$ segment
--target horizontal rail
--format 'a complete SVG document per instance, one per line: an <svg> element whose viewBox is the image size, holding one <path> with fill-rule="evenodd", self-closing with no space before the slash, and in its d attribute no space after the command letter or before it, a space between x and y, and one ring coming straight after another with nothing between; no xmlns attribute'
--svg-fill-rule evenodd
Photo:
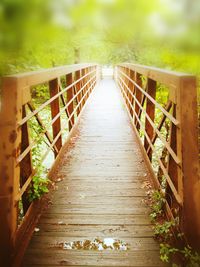
<svg viewBox="0 0 200 267"><path fill-rule="evenodd" d="M167 149L173 158L175 162L179 165L180 165L181 161L174 152L171 148L168 143L162 136L160 133L160 132L156 127L154 123L149 116L145 110L135 96L130 90L123 80L120 78L119 78L127 89L131 95L134 99L136 103L137 103L141 110L144 114L151 125L155 132ZM130 105L131 105L130 101L127 96L127 100L128 100ZM132 105L131 108L133 109ZM137 116L136 112L135 115ZM166 116L165 112L164 115ZM134 109L133 111L135 112Z"/></svg>
<svg viewBox="0 0 200 267"><path fill-rule="evenodd" d="M16 202L18 202L30 184L32 180L32 179L37 172L36 168L31 175L29 177L26 182L23 186L20 191L16 197ZM41 160L41 164L44 161L51 150L54 146L58 139L61 135L66 129L67 128L63 126L60 131L54 139L52 143L49 146L49 147L46 152L43 156ZM81 100L76 107L73 112L68 119L68 122L77 110L81 104L84 99L85 99L86 95L94 85L95 83L95 81L93 81L92 86L91 84L89 88L81 99Z"/></svg>
<svg viewBox="0 0 200 267"><path fill-rule="evenodd" d="M19 122L18 125L21 126L35 115L41 111L47 106L50 104L56 99L72 87L74 86L84 78L88 76L95 71L91 71L91 72L86 74L82 77L79 79L75 81L71 84L55 95L50 99L44 103L38 108L33 112L28 115Z"/></svg>
<svg viewBox="0 0 200 267"><path fill-rule="evenodd" d="M177 120L168 112L158 103L147 93L146 94L145 90L141 87L134 81L128 77L129 76L124 73L125 72L120 71L121 75L122 74L130 81L145 95L156 107L162 111L162 113L174 123L174 125L178 126L179 125L179 121Z"/></svg>
<svg viewBox="0 0 200 267"><path fill-rule="evenodd" d="M6 78L4 79L12 79L13 81L17 81L19 82L21 87L30 87L45 83L46 82L50 81L62 76L81 70L91 67L94 67L98 65L96 64L86 64L81 64L67 65L65 66L57 67L35 71L19 74L4 77Z"/></svg>
<svg viewBox="0 0 200 267"><path fill-rule="evenodd" d="M139 65L140 64L123 63L118 66L124 67L128 69L132 70L145 76L145 77L149 77L151 79L161 83L170 87L176 90L179 88L180 84L180 80L184 78L188 78L194 80L195 80L195 77L192 75L186 73L178 72L167 70L162 69L154 67Z"/></svg>
<svg viewBox="0 0 200 267"><path fill-rule="evenodd" d="M93 76L78 92L73 97L61 110L51 121L49 125L46 126L46 128L51 127L55 122L61 115L69 106L83 90L93 79L94 81L95 76ZM26 156L31 150L37 142L37 140L33 140L23 153L17 158L17 164L19 164ZM42 137L46 130L44 128L44 133L43 131L40 135L39 133L39 138ZM75 109L71 117L73 116L76 110L77 109ZM70 116L67 120L68 121L70 120ZM32 117L27 118L29 119ZM35 115L38 113L34 114ZM80 78L79 80L81 80ZM59 95L60 97L60 94ZM55 143L54 144L55 146Z"/></svg>
<svg viewBox="0 0 200 267"><path fill-rule="evenodd" d="M144 132L145 137L146 137L149 144L151 148L154 152L158 160L160 166L164 174L171 189L177 201L181 206L183 204L182 200L175 187L173 184L173 183L166 170L166 169L163 164L159 157L157 152L152 143L145 129L140 120L138 115L136 113L132 106L131 105L131 109L132 109L137 120L141 127ZM125 95L125 97L129 103L130 105L131 103L126 94ZM122 89L124 93L126 93L125 92L123 88ZM129 113L129 110L128 111ZM161 189L161 186L160 187Z"/></svg>

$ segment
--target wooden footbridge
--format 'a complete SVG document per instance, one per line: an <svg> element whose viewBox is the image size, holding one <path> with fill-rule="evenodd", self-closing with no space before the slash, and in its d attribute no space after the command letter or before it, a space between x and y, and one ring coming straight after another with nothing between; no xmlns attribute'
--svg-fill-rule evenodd
<svg viewBox="0 0 200 267"><path fill-rule="evenodd" d="M199 175L196 78L189 75L133 64L122 64L115 67L113 77L103 77L100 66L93 64L79 64L5 77L3 81L1 106L0 130L0 267L87 266L144 266L148 267L167 266L159 259L159 244L154 240L152 227L149 216L149 208L145 201L150 185L162 191L166 198L166 212L168 217L179 217L179 228L185 232L187 241L196 248L200 248L200 184ZM38 199L30 202L30 193L39 192L43 184L33 184L41 166L53 152L55 160L48 174L50 180L49 193ZM41 84L49 87L49 97L35 107L32 99L33 88ZM46 142L41 152L40 162L36 164L34 150L40 137ZM36 136L31 135L30 126L33 118L40 128ZM46 107L51 113L51 120L45 119L41 114ZM165 97L165 105L160 101L158 92L162 90Z"/></svg>

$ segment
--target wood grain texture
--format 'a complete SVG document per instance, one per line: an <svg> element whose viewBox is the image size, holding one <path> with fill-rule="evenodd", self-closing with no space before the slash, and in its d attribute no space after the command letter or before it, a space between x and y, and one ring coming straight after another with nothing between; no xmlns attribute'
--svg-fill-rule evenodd
<svg viewBox="0 0 200 267"><path fill-rule="evenodd" d="M50 207L44 212L38 224L39 232L35 233L25 255L23 263L23 267L68 266L141 266L146 267L167 266L159 260L159 246L153 238L153 233L148 214L149 210L144 203L145 196L144 181L150 176L144 161L135 135L132 130L128 117L122 104L121 97L113 81L105 78L94 91L80 119L79 125L66 149L66 153L62 156L52 177L56 182L57 189L53 193ZM81 240L92 240L97 237L102 239L111 237L122 240L130 245L130 249L126 251L105 250L101 251L81 250L64 250L55 246L60 242L69 242Z"/></svg>

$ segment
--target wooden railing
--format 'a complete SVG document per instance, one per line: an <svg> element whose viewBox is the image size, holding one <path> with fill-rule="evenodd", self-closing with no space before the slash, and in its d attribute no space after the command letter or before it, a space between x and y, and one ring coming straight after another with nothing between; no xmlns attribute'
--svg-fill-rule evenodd
<svg viewBox="0 0 200 267"><path fill-rule="evenodd" d="M121 90L132 123L141 142L143 151L154 179L154 185L165 194L167 202L166 206L169 216L175 217L179 217L180 226L181 230L185 232L188 242L198 249L200 248L200 190L199 169L198 152L197 95L196 80L194 76L138 65L125 63L117 66L115 70L115 78ZM164 94L166 99L159 100L159 97ZM159 90L163 92L159 96Z"/></svg>
<svg viewBox="0 0 200 267"><path fill-rule="evenodd" d="M99 75L99 67L94 64L79 64L60 67L34 72L10 76L3 79L2 96L2 108L0 118L0 201L0 266L11 266L12 258L16 257L16 249L21 244L22 247L30 232L38 215L38 210L41 204L39 200L30 202L28 194L34 178L45 160L52 151L56 158L64 144L63 139L74 126L77 118L82 110L88 98L97 82ZM41 83L49 89L49 97L43 103L35 105L31 94L36 94L36 90L35 86L40 85L39 90L42 90ZM39 160L33 160L33 151L37 146L37 142L41 141L41 137L45 144L42 148L42 154ZM34 118L39 130L34 136L30 136L30 127L33 123ZM41 115L45 108L50 114L50 120Z"/></svg>

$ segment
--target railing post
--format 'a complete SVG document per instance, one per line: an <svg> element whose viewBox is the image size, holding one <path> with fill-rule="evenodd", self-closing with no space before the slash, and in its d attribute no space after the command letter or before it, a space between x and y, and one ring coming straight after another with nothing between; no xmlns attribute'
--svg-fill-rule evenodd
<svg viewBox="0 0 200 267"><path fill-rule="evenodd" d="M54 79L49 82L50 97L52 98L53 97L58 93L59 93L59 88L58 79ZM55 100L51 102L51 111L52 119L54 119L54 118L60 111L59 98L56 98ZM61 126L60 115L53 124L52 126L53 130L53 139L55 139L58 134L59 134L61 130ZM56 146L58 151L61 149L62 145L62 137L60 136L56 142ZM55 150L55 155L56 157L58 153Z"/></svg>
<svg viewBox="0 0 200 267"><path fill-rule="evenodd" d="M147 83L147 93L154 99L155 99L156 93L156 81L152 80L153 79L148 78ZM152 121L154 122L155 112L155 106L147 97L146 104L146 112ZM145 130L150 139L151 140L152 140L154 132L154 130L152 126L146 116L145 118ZM146 150L148 149L149 145L147 138L145 136L144 141L144 146ZM152 151L150 150L148 154L150 161L152 157Z"/></svg>
<svg viewBox="0 0 200 267"><path fill-rule="evenodd" d="M73 97L73 87L70 87L67 91L67 102L66 100L67 104ZM73 83L72 73L70 73L66 75L66 82L67 86L68 86ZM68 116L70 117L73 112L74 108L73 102L75 101L73 101L69 104L68 109ZM74 115L70 118L72 119L68 121L68 125L69 131L71 130L74 124Z"/></svg>
<svg viewBox="0 0 200 267"><path fill-rule="evenodd" d="M183 195L183 212L181 220L181 224L185 233L189 243L197 249L200 250L200 183L199 170L198 147L198 126L197 103L197 92L196 81L195 77L185 76L180 78L180 85L177 91L177 118L180 122L180 127L177 131L177 153L179 158L180 156L182 163L182 176L179 175L178 180L178 190L180 195ZM183 193L181 191L183 186Z"/></svg>
<svg viewBox="0 0 200 267"><path fill-rule="evenodd" d="M0 143L0 200L0 208L0 266L10 267L11 265L13 251L15 246L15 234L17 229L18 215L18 203L15 202L15 198L18 192L20 184L20 167L15 160L19 156L21 143L21 129L19 129L17 123L22 117L22 97L20 85L16 78L9 77L3 79L2 96L2 108L0 116L0 130L1 134Z"/></svg>

